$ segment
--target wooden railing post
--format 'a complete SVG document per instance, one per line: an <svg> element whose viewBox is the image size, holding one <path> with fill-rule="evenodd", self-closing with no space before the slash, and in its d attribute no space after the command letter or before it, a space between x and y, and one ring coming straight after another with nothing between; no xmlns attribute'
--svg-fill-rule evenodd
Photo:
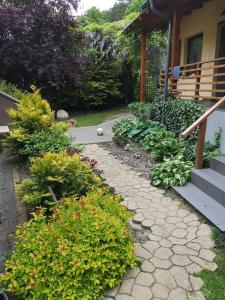
<svg viewBox="0 0 225 300"><path fill-rule="evenodd" d="M199 99L200 91L201 86L200 88L201 76L201 72L202 64L200 63L196 66L197 68L198 69L199 69L196 74L197 75L196 77L195 92L196 99Z"/></svg>
<svg viewBox="0 0 225 300"><path fill-rule="evenodd" d="M207 119L205 119L199 126L199 135L197 143L196 151L196 155L195 164L196 169L200 169L202 168L203 160L204 148L206 132L207 123Z"/></svg>

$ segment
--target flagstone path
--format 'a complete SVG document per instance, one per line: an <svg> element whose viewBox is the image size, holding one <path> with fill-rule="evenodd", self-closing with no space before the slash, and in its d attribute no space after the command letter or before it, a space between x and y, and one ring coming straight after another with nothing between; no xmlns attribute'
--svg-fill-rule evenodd
<svg viewBox="0 0 225 300"><path fill-rule="evenodd" d="M180 201L169 198L163 191L151 186L148 180L144 179L135 171L130 167L124 164L98 145L93 145L87 145L85 151L87 155L98 161L98 168L104 171L103 176L109 185L115 188L115 191L123 196L124 200L122 204L127 205L128 209L134 213L133 220L129 223L135 239L135 252L137 256L141 261L140 266L128 272L121 285L121 286L107 292L105 300L151 300L167 299L170 300L200 300L204 298L200 291L202 287L203 283L201 279L192 274L203 269L215 270L217 266L213 261L215 256L213 251L214 243L211 237L211 231L209 226L202 223L196 214L180 207Z"/></svg>

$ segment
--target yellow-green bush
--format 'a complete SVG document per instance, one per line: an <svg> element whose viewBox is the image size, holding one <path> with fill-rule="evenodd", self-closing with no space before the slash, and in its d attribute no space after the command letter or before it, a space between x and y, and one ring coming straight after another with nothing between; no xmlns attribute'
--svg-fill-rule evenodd
<svg viewBox="0 0 225 300"><path fill-rule="evenodd" d="M40 94L38 90L33 93L26 94L18 105L16 109L10 109L8 112L11 118L12 122L12 130L10 134L6 139L4 144L8 150L11 155L16 157L20 157L20 149L22 149L28 137L35 132L43 130L45 131L49 129L54 123L54 114L51 110L50 106L46 100L42 99Z"/></svg>
<svg viewBox="0 0 225 300"><path fill-rule="evenodd" d="M133 246L132 239L125 224L117 217L113 216L113 213L109 213L111 200L106 205L104 210L90 200L93 194L79 202L75 198L64 199L63 204L56 210L49 222L43 212L33 216L34 220L24 224L21 228L17 230L17 238L16 249L6 264L5 274L0 276L0 284L6 287L7 290L20 297L27 300L45 300L49 299L56 300L60 299L77 300L98 300L102 299L104 291L119 284L127 268L132 268L135 264L135 257L133 253ZM106 208L109 204L109 209Z"/></svg>
<svg viewBox="0 0 225 300"><path fill-rule="evenodd" d="M48 191L48 186L51 186L57 198L59 199L64 196L76 195L77 196L83 195L94 186L100 185L101 181L93 172L91 166L82 161L82 158L77 154L70 156L66 152L54 153L48 152L40 157L31 159L31 166L30 168L31 178L23 180L21 184L18 187L18 194L24 202L30 203L34 207L40 205L45 205L53 204L53 201Z"/></svg>

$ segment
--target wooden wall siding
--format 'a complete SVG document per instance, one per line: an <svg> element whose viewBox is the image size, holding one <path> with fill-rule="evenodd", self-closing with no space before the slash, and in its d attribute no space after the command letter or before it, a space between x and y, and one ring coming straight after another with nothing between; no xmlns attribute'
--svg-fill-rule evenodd
<svg viewBox="0 0 225 300"><path fill-rule="evenodd" d="M171 68L170 70L170 78L169 89L179 93L182 99L188 99L193 98L197 99L220 100L225 94L225 57L212 60L199 62L192 64L186 64L181 67L180 75L179 79L173 78L173 73ZM160 87L163 88L164 86L165 74L163 70L160 76Z"/></svg>

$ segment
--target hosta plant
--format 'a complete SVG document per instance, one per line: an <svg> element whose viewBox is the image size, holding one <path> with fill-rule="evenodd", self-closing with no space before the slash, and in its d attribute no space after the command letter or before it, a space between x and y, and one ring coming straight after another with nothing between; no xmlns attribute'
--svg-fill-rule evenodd
<svg viewBox="0 0 225 300"><path fill-rule="evenodd" d="M189 180L191 175L191 171L193 168L193 163L189 161L182 161L182 160L178 158L175 160L168 160L164 162L157 164L151 171L150 176L150 180L153 186L165 188L165 189L174 186L183 186Z"/></svg>
<svg viewBox="0 0 225 300"><path fill-rule="evenodd" d="M82 160L82 157L76 154L71 156L65 152L55 153L48 152L40 157L31 159L31 165L30 169L31 177L22 181L17 190L18 194L24 202L29 203L33 208L39 205L48 206L54 204L48 188L50 185L58 200L59 199L64 196L72 195L76 195L78 196L86 194L93 186L97 186L101 184L101 180L93 173L91 166Z"/></svg>
<svg viewBox="0 0 225 300"><path fill-rule="evenodd" d="M135 126L130 132L128 135L129 138L141 144L147 135L148 135L154 130L166 129L164 125L158 122L149 120L144 122L138 121Z"/></svg>
<svg viewBox="0 0 225 300"><path fill-rule="evenodd" d="M33 220L26 223L17 230L16 236L17 240L15 250L12 254L11 258L7 261L4 275L0 275L0 284L6 287L8 291L22 299L30 300L51 299L71 299L98 300L102 299L105 290L118 285L125 274L126 270L133 267L135 264L132 239L126 225L117 217L100 208L94 201L90 204L88 199L84 199L79 202L72 198L63 199L63 204L56 210L49 221L41 210L35 214Z"/></svg>
<svg viewBox="0 0 225 300"><path fill-rule="evenodd" d="M132 129L136 127L137 121L133 119L123 119L121 120L116 122L113 127L114 139L115 142L121 145L123 145L127 142L128 136Z"/></svg>
<svg viewBox="0 0 225 300"><path fill-rule="evenodd" d="M151 151L151 149L157 145L157 144L166 139L171 138L175 138L175 134L163 128L157 128L153 130L144 138L143 144L143 148L144 146L145 150Z"/></svg>
<svg viewBox="0 0 225 300"><path fill-rule="evenodd" d="M167 159L171 159L179 155L179 156L183 155L186 149L186 142L183 140L175 138L165 138L167 139L163 140L160 141L151 148L151 156L153 159L161 161Z"/></svg>

